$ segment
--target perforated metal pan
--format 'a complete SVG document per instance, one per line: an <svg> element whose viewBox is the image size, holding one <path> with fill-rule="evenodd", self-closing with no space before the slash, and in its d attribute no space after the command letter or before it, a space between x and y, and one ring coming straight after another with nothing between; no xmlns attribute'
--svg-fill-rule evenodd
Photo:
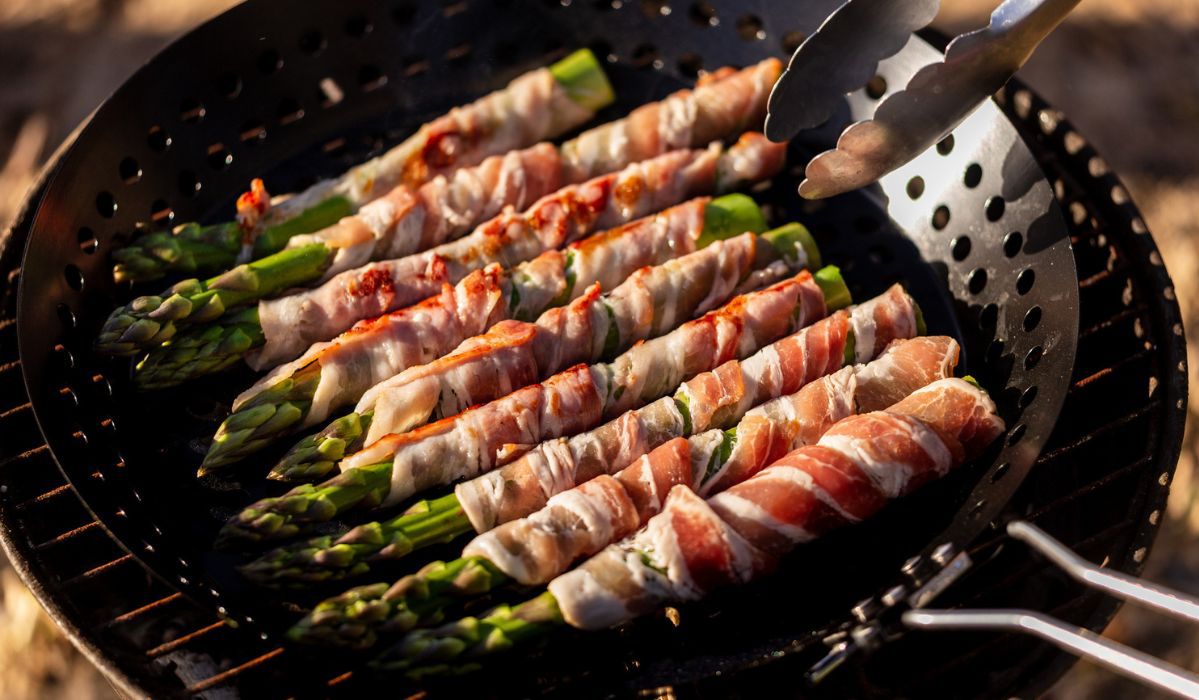
<svg viewBox="0 0 1199 700"><path fill-rule="evenodd" d="M215 531L230 513L273 489L257 482L223 490L198 485L192 476L207 439L248 372L162 394L138 394L128 381L129 364L92 354L91 340L111 307L138 292L111 284L106 253L140 227L163 227L174 221L223 219L250 177L264 175L275 192L299 188L395 143L427 119L582 45L606 57L619 102L598 118L604 121L689 83L700 69L784 56L836 3L716 2L446 2L302 4L252 0L181 39L138 73L99 109L51 176L32 222L19 289L18 336L24 378L40 427L60 467L106 529L157 576L251 631L274 638L294 616L294 607L245 586L226 556L210 552ZM886 511L873 522L807 548L783 572L751 590L733 591L684 610L680 629L650 619L611 634L578 635L500 677L538 674L540 688L599 680L629 689L731 672L772 658L789 643L835 625L854 602L883 590L903 561L947 543L964 548L1008 502L1052 430L1066 395L1078 336L1078 287L1068 231L1050 185L1016 129L994 105L986 105L946 141L875 188L812 204L795 196L803 162L827 146L846 122L867 117L883 93L851 95L827 126L793 142L789 170L755 192L776 222L799 219L814 230L828 260L841 266L856 296L864 299L902 280L924 308L930 332L953 335L964 343L963 371L975 375L997 400L1011 430L984 459ZM902 52L879 66L887 85L898 85L939 52L915 37ZM345 96L335 103L319 86L331 79Z"/></svg>

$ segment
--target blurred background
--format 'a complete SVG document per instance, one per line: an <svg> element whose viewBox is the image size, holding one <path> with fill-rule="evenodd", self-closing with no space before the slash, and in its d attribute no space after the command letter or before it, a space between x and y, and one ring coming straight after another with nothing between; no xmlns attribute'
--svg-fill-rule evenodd
<svg viewBox="0 0 1199 700"><path fill-rule="evenodd" d="M1199 0L1084 0L1069 20L1050 37L1022 72L1022 78L1064 112L1125 181L1157 241L1176 285L1186 324L1192 367L1199 367L1199 107ZM229 0L0 0L0 226L8 226L43 162L88 114L137 67L179 34L236 3ZM7 564L0 557L0 698L116 698L100 674L63 638ZM1167 519L1148 563L1147 578L1199 595L1199 488L1195 426L1199 413L1199 401L1193 401L1183 453L1172 488ZM1183 666L1199 670L1199 631L1126 606L1109 628L1107 635ZM1146 692L1088 664L1079 664L1048 695L1054 699L1146 697ZM998 0L945 0L936 27L956 34L982 25ZM1191 396L1199 396L1192 378Z"/></svg>

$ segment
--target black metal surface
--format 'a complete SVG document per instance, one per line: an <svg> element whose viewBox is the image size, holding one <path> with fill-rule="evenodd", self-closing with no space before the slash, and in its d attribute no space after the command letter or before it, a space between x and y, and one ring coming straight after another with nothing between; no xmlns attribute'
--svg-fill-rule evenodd
<svg viewBox="0 0 1199 700"><path fill-rule="evenodd" d="M186 628L167 633L170 655L191 651L186 663L154 672L199 690L227 682L247 694L310 691L347 669L345 660L279 652L270 638L287 612L246 590L224 562L206 553L219 519L261 492L253 488L216 492L196 486L190 476L199 455L188 441L210 435L217 410L245 377L146 400L126 389L122 364L98 361L87 350L90 335L123 290L110 289L104 256L115 238L161 209L160 196L180 219L224 214L247 177L267 171L270 184L284 190L333 171L396 139L423 119L578 44L590 44L619 58L611 69L626 108L683 84L698 55L708 67L782 53L782 38L822 16L821 8L786 9L761 2L753 15L700 2L691 8L650 2L620 8L542 4L521 8L522 26L482 38L471 27L498 25L507 3L458 3L413 10L347 3L334 8L290 8L284 20L260 2L241 7L172 48L117 93L66 157L73 170L54 181L33 225L39 252L26 260L22 301L40 322L22 322L22 366L56 456L99 520L155 571L207 609L260 618L235 630L200 622L194 645ZM859 295L880 290L893 279L906 279L929 314L930 329L964 338L967 368L997 394L1009 418L1018 415L1030 426L1009 455L985 463L888 512L880 522L807 550L787 577L686 610L678 629L657 618L608 635L572 635L524 665L509 665L493 672L526 692L603 687L621 691L686 682L768 661L782 648L804 661L816 650L817 631L837 622L851 603L889 583L899 562L928 543L967 542L1001 510L1009 494L1029 465L1057 413L1048 391L1021 411L1018 397L1037 377L1005 369L1037 342L1038 334L1016 330L1034 299L1052 285L1073 286L1074 272L1038 275L1032 292L1004 305L995 325L1009 345L992 362L986 353L995 329L977 322L986 304L998 301L1035 250L1002 255L1003 232L1032 230L1019 221L1029 201L1053 211L1049 188L1011 192L1010 158L989 169L976 187L926 186L922 207L935 208L934 195L953 196L949 226L937 231L928 217L905 226L917 249L882 212L882 193L891 192L892 216L905 217L907 180L823 205L802 206L793 195L796 172L780 178L762 195L776 204L777 221L795 213L814 227L832 261L841 263ZM350 88L342 104L322 108L314 91L321 76L352 86L369 62L389 78L386 89ZM976 156L975 141L963 138L923 172L930 180L945 172L957 180ZM1068 378L1073 357L1050 351L1035 370ZM1061 329L1070 305L1044 305L1038 330ZM1152 453L1165 455L1153 465L1172 469L1179 440L1167 433ZM173 106L194 99L206 105L201 122L184 121ZM121 184L117 166L126 156L138 160L141 181ZM219 173L208 154L220 143L234 156L232 167ZM239 69L240 92L230 100L221 94L228 68ZM998 193L1008 202L997 222L986 219L987 200ZM987 259L989 284L973 294L969 279ZM100 192L111 193L119 208L110 219L99 213ZM77 328L60 332L60 298L73 313ZM757 687L758 672L732 675L742 690ZM973 487L992 497L973 519ZM78 266L85 289L71 288L66 264ZM422 54L397 55L394 44L429 47ZM796 147L797 157L820 145L818 133ZM290 99L306 110L305 118L280 125L280 117L297 113ZM972 236L971 252L957 261L962 235ZM1013 465L992 485L991 475L1005 460ZM1134 528L1144 543L1157 522ZM171 145L159 154L162 130L171 134ZM762 597L770 595L771 615L763 619ZM59 340L74 362L65 368ZM963 507L956 520L945 500ZM1171 426L1182 419L1172 414L1160 418ZM203 184L196 195L188 171ZM182 62L181 54L210 58ZM796 12L793 25L778 16ZM251 135L265 124L266 139ZM1086 182L1077 196L1092 197ZM1066 416L1090 411L1075 405Z"/></svg>

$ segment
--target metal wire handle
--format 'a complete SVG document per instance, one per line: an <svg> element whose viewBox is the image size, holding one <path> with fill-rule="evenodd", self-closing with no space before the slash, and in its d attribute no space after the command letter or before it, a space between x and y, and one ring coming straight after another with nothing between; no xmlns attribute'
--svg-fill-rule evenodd
<svg viewBox="0 0 1199 700"><path fill-rule="evenodd" d="M1199 675L1178 667L1082 628L1070 625L1035 611L1011 609L989 610L930 610L915 609L904 612L902 619L909 627L934 630L1007 630L1034 635L1072 653L1151 686L1186 698L1199 698ZM1006 529L1010 536L1026 543L1081 583L1125 600L1145 605L1170 615L1199 622L1199 600L1155 584L1143 582L1132 576L1103 569L1082 558L1040 529L1025 521L1012 521Z"/></svg>

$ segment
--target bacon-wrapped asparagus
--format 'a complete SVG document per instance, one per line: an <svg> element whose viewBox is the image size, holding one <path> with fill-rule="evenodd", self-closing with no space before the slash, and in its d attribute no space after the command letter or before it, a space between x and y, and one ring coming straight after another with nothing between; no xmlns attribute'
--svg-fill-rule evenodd
<svg viewBox="0 0 1199 700"><path fill-rule="evenodd" d="M362 238L361 251L377 247L366 236L373 228L362 222L350 228L351 236L337 235L332 239L282 251L267 258L243 265L207 282L188 280L173 286L165 297L142 296L113 313L98 338L98 348L112 354L129 354L158 345L172 337L179 326L211 322L231 306L259 300L293 286L316 280L329 270L335 254L328 244L343 240L351 245ZM691 139L684 145L701 146L713 138L723 138L761 121L769 84L778 73L779 63L771 59L742 72L706 84L689 93L677 95L667 104L644 108L644 116L654 116L658 121L639 118L640 112L581 136L573 149L564 149L570 173L609 172L623 165L665 153L681 138ZM342 293L387 273L421 274L420 260L408 259L413 265L392 269L372 265L344 274L327 294ZM588 157L593 151L620 141L622 157ZM271 334L269 309L261 309L270 357ZM347 328L346 324L313 340L324 340ZM729 174L735 175L739 160L733 158ZM284 359L292 358L309 343L304 343ZM638 133L637 128L652 129L652 134ZM380 215L392 212L384 203Z"/></svg>
<svg viewBox="0 0 1199 700"><path fill-rule="evenodd" d="M613 475L601 475L554 496L542 509L477 536L464 550L462 558L448 562L435 562L393 584L360 586L319 604L288 633L293 640L362 648L373 645L379 636L437 622L448 603L455 599L476 596L510 580L527 585L543 585L566 570L571 563L633 533L661 509L663 499L674 485L683 484L704 496L748 478L792 449L815 442L834 424L852 414L883 409L923 386L951 375L959 350L952 338L938 337L894 341L879 358L866 365L847 367L808 384L798 392L771 400L751 410L730 431L712 430L689 437L672 439Z"/></svg>
<svg viewBox="0 0 1199 700"><path fill-rule="evenodd" d="M478 163L490 155L514 150L563 133L590 119L595 112L612 102L614 95L600 65L589 50L583 49L554 64L520 76L504 88L422 126L415 134L385 154L275 204L259 180L238 201L238 223L230 222L206 226L187 222L171 232L154 233L140 238L114 253L114 280L150 281L174 271L205 272L233 267L246 241L252 242L251 255L259 257L280 251L292 236L326 228L399 184L414 188L453 169Z"/></svg>
<svg viewBox="0 0 1199 700"><path fill-rule="evenodd" d="M871 360L893 340L913 337L923 331L919 309L909 295L896 284L884 294L771 345L746 360L729 362L713 371L699 374L680 387L673 397L653 402L593 431L566 439L548 440L504 467L458 485L455 490L464 513L476 531L483 532L543 507L549 498L591 478L623 467L667 440L718 426L731 425L758 403L796 391L807 382L839 368L842 361L863 362Z"/></svg>
<svg viewBox="0 0 1199 700"><path fill-rule="evenodd" d="M793 278L736 298L722 307L659 337L641 343L608 363L578 365L502 398L404 434L386 436L341 462L342 473L318 486L303 485L282 496L253 504L227 524L222 532L223 540L258 540L289 536L357 504L395 504L422 490L460 478L481 473L515 457L542 440L581 431L671 391L684 379L745 355L799 327L807 326L826 315L826 301L845 305L849 296L838 274L822 273L820 283L806 270Z"/></svg>
<svg viewBox="0 0 1199 700"><path fill-rule="evenodd" d="M255 307L224 316L215 324L185 330L151 351L136 366L134 379L142 388L165 388L192 378L224 369L264 344L266 340L259 317L259 309ZM780 168L784 157L784 146L772 144L759 133L745 134L738 144L716 158L715 180L734 187L742 183L770 176ZM316 349L310 348L304 356L310 360ZM472 284L469 274L460 284ZM286 354L293 352L289 344Z"/></svg>
<svg viewBox="0 0 1199 700"><path fill-rule="evenodd" d="M361 397L370 387L412 366L426 363L450 351L461 342L508 318L533 318L548 307L555 307L572 300L594 283L614 285L641 266L659 263L708 243L749 230L759 231L766 227L756 203L742 195L730 195L713 201L702 198L571 245L564 251L551 251L506 271L496 263L468 275L453 288L443 285L442 293L419 304L358 325L333 342L315 345L301 358L272 372L236 399L233 414L220 425L201 469L213 469L233 462L298 429L318 423ZM337 427L345 432L346 420Z"/></svg>
<svg viewBox="0 0 1199 700"><path fill-rule="evenodd" d="M243 569L248 575L262 583L307 583L364 574L375 561L398 559L417 549L468 533L473 528L480 532L542 508L549 498L591 478L619 470L669 439L735 423L751 405L792 391L854 357L851 326L875 340L856 346L856 360L869 360L890 341L922 332L918 308L897 285L884 295L853 308L847 320L841 312L766 347L744 362L732 361L714 371L699 374L669 397L629 412L599 428L570 438L547 441L508 465L459 485L454 494L424 503L390 520L360 525L342 537L324 536L273 550ZM711 378L735 376L733 370L740 370L746 387L734 409L719 413L700 413L693 422L686 404L695 397L695 387L712 386ZM263 522L252 532L243 524L229 534L264 539L273 535L273 527L292 535L295 525L262 512ZM724 424L702 422L718 415ZM826 296L833 307L843 303Z"/></svg>
<svg viewBox="0 0 1199 700"><path fill-rule="evenodd" d="M435 668L450 661L487 655L567 624L587 630L617 625L667 603L693 601L720 586L744 583L770 571L787 552L838 527L863 520L880 510L888 500L902 497L979 454L1005 427L987 393L967 381L945 378L919 390L887 410L844 418L812 445L802 446L753 476L705 501L687 486L674 486L660 511L636 534L608 547L577 568L552 580L546 593L515 607L502 606L480 619L467 618L434 629L412 632L376 662L386 668Z"/></svg>
<svg viewBox="0 0 1199 700"><path fill-rule="evenodd" d="M326 474L340 458L387 434L408 431L496 398L576 364L614 357L638 341L661 335L681 322L719 306L735 294L770 284L802 268L820 264L814 243L803 228L794 224L757 236L749 234L722 241L655 267L643 267L606 294L601 294L602 283L595 282L569 305L546 310L535 322L503 321L433 362L408 369L366 391L352 414L338 418L322 431L299 442L273 470L270 477L282 480L306 480ZM604 267L605 275L614 280L624 272L619 264ZM664 248L670 239L663 236L654 238ZM682 252L687 246L669 245L673 252Z"/></svg>
<svg viewBox="0 0 1199 700"><path fill-rule="evenodd" d="M732 360L713 371L699 373L672 395L628 412L598 428L574 436L546 441L511 463L458 485L454 494L432 501L386 521L362 524L341 537L324 536L274 550L247 567L246 572L260 582L314 581L364 574L372 560L396 559L424 546L471 532L483 532L544 507L550 498L592 478L619 470L668 440L735 423L752 405L792 392L809 381L840 367L843 360L866 362L889 342L922 332L918 307L897 285L883 295L819 322L768 346L745 361ZM691 411L689 406L703 401L720 401L730 407L724 411ZM281 521L267 519L255 535L264 540ZM854 343L854 329L872 342ZM827 303L833 307L843 304L825 291ZM722 398L711 390L721 385L729 387Z"/></svg>
<svg viewBox="0 0 1199 700"><path fill-rule="evenodd" d="M246 350L230 353L208 339L208 325L187 331L152 351L138 366L137 376L143 384L178 383L195 372L224 367L257 347L266 346L249 356L250 364L260 370L297 356L315 341L327 340L361 320L402 307L423 296L433 295L445 282L453 282L491 262L511 264L604 227L619 224L698 194L727 190L774 175L783 164L784 148L753 132L726 150L715 144L705 150L675 151L544 197L523 214L506 213L478 227L471 235L419 254L342 273L320 287L293 296L259 303L253 314L254 340ZM299 255L305 248L284 251L280 256ZM203 356L204 364L196 364L197 354Z"/></svg>

